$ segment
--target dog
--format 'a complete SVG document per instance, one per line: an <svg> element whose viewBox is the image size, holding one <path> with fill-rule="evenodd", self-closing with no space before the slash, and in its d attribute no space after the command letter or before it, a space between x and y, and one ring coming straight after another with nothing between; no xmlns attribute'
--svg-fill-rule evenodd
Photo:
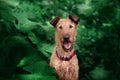
<svg viewBox="0 0 120 80"><path fill-rule="evenodd" d="M78 80L79 69L78 60L76 55L74 51L74 43L76 35L76 31L77 25L80 19L77 17L73 15L69 15L69 18L65 19L67 18L63 19L65 18L60 19L59 17L56 17L50 21L50 24L54 26L56 30L55 38L56 44L56 45L50 58L50 67L55 68L56 72L56 76L57 80Z"/></svg>

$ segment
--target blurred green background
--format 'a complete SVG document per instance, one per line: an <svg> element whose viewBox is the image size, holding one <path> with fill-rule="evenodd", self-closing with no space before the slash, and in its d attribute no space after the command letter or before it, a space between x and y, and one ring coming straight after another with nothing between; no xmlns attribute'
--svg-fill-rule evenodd
<svg viewBox="0 0 120 80"><path fill-rule="evenodd" d="M79 17L80 18L80 22L78 25L76 42L75 47L75 51L78 57L79 61L80 68L79 73L79 79L82 80L120 80L120 1L118 0L0 0L0 80L56 80L55 76L54 74L55 70L50 68L49 65L49 59L52 52L52 50L55 44L54 38L54 34L55 30L50 24L49 21L56 16L62 17L63 18L67 18L69 14L73 14Z"/></svg>

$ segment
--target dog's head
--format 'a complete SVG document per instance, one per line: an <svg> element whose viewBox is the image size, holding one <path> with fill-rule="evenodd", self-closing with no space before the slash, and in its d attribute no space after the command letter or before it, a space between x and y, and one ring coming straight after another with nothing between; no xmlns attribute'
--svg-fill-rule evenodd
<svg viewBox="0 0 120 80"><path fill-rule="evenodd" d="M76 27L80 19L78 17L71 15L70 14L68 19L61 19L58 17L55 18L50 21L50 25L51 23L56 29L56 42L59 43L60 47L61 45L62 47L65 51L69 51L73 49L73 44L75 39L76 33Z"/></svg>

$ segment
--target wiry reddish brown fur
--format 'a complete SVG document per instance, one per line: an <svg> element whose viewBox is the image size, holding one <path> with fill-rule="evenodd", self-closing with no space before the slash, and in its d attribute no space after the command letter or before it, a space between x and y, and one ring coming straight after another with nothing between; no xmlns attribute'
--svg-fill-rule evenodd
<svg viewBox="0 0 120 80"><path fill-rule="evenodd" d="M52 55L50 59L50 66L56 69L56 72L57 80L78 80L78 71L79 69L77 56L76 55L72 57L69 61L63 61L59 59L56 55L56 51L57 51L59 55L66 57L68 57L73 53L74 49L73 46L74 48L74 44L76 33L76 27L77 23L76 23L72 20L68 18L69 19L62 19L56 18L57 20L54 19L52 23L50 24L54 23L54 25L56 29L56 34L55 38L56 42L56 45L53 51ZM63 44L63 37L65 34L69 34L70 35L70 39L72 46L70 50L66 51L64 50L62 46ZM70 25L74 26L71 28L69 28ZM58 28L61 26L62 26L62 29Z"/></svg>

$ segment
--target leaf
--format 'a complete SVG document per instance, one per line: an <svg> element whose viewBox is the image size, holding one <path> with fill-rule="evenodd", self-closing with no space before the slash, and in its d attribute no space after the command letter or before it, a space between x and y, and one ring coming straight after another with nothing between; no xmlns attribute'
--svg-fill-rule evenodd
<svg viewBox="0 0 120 80"><path fill-rule="evenodd" d="M56 80L54 76L45 76L38 74L26 74L28 75L24 74L26 75L18 75L18 79L23 80L49 80L47 79L52 80Z"/></svg>
<svg viewBox="0 0 120 80"><path fill-rule="evenodd" d="M45 62L47 61L38 61L36 62L32 63L34 64L27 65L24 67L22 68L25 70L32 73L33 74L47 75L50 75L54 73L54 69L51 69L47 63Z"/></svg>
<svg viewBox="0 0 120 80"><path fill-rule="evenodd" d="M110 27L114 25L111 23L103 23L102 25L105 27Z"/></svg>
<svg viewBox="0 0 120 80"><path fill-rule="evenodd" d="M106 79L108 76L108 71L107 71L100 67L96 67L93 71L90 72L90 74L94 80L106 80Z"/></svg>
<svg viewBox="0 0 120 80"><path fill-rule="evenodd" d="M36 28L36 25L40 25L42 23L38 22L34 21L36 20L30 20L36 18L40 19L39 16L40 18L42 13L43 15L44 11L44 10L39 7L39 6L31 4L33 3L26 2L22 2L22 3L16 6L15 9L13 9L12 13L15 18L16 16L16 18L18 21L17 25L14 21L14 23L17 29L21 30L22 31L28 31L33 29Z"/></svg>
<svg viewBox="0 0 120 80"><path fill-rule="evenodd" d="M30 65L38 61L42 60L41 57L42 56L38 56L40 55L34 53L34 54L27 56L20 60L19 65L18 63L17 67L27 66L25 65Z"/></svg>
<svg viewBox="0 0 120 80"><path fill-rule="evenodd" d="M19 0L0 0L2 1L9 5L13 7L17 6L19 4Z"/></svg>
<svg viewBox="0 0 120 80"><path fill-rule="evenodd" d="M84 3L80 4L77 5L77 7L79 14L84 14L82 15L89 16L95 14L97 10L98 10L104 7L105 5L106 7L106 2L107 4L109 0L102 0L98 1L94 0L84 0Z"/></svg>
<svg viewBox="0 0 120 80"><path fill-rule="evenodd" d="M120 22L120 6L118 6L115 10L115 21L118 25Z"/></svg>
<svg viewBox="0 0 120 80"><path fill-rule="evenodd" d="M28 38L30 39L32 43L37 45L37 43L38 45L40 41L32 31L28 31Z"/></svg>
<svg viewBox="0 0 120 80"><path fill-rule="evenodd" d="M42 42L39 46L38 44L38 50L42 52L46 57L50 57L51 54L53 50L54 45L51 45L43 42L43 44Z"/></svg>

